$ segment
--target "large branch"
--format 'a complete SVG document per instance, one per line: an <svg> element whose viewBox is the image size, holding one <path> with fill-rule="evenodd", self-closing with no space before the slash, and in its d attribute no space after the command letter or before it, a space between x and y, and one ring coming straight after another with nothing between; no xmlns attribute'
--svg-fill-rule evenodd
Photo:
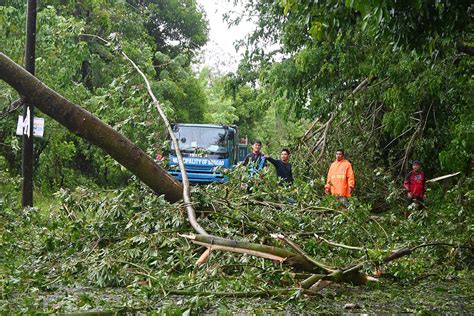
<svg viewBox="0 0 474 316"><path fill-rule="evenodd" d="M335 269L324 264L307 255L299 246L288 238L281 234L272 234L272 237L285 242L299 254L305 258L308 261L312 263L316 266L323 270L323 271L331 273L336 271Z"/></svg>
<svg viewBox="0 0 474 316"><path fill-rule="evenodd" d="M155 163L151 158L132 142L96 117L91 113L63 97L36 78L0 51L0 78L14 88L20 95L24 97L26 102L35 106L42 112L59 122L73 133L96 145L109 154L158 194L163 194L168 201L175 202L182 198L182 186L162 168Z"/></svg>
<svg viewBox="0 0 474 316"><path fill-rule="evenodd" d="M167 127L168 133L176 150L176 154L182 178L183 187L182 192L183 199L185 203L185 208L187 212L189 222L197 233L204 235L209 235L204 229L198 222L196 217L196 213L192 204L191 196L190 191L190 186L185 167L183 158L180 150L178 141L172 129L171 125L160 104L153 92L149 81L146 76L136 64L132 59L130 59L122 50L122 55L128 60L139 73L145 81L148 93L152 99L155 105L160 116Z"/></svg>
<svg viewBox="0 0 474 316"><path fill-rule="evenodd" d="M460 245L450 244L451 243L438 242L435 242L431 243L427 243L418 245L411 248L402 248L394 251L389 255L384 258L383 261L386 264L392 261L400 258L406 256L411 255L415 250L426 247L435 246L440 246L457 247L461 247ZM473 248L471 247L467 247L471 249Z"/></svg>
<svg viewBox="0 0 474 316"><path fill-rule="evenodd" d="M283 248L247 242L222 238L214 236L196 235L179 235L188 239L193 243L209 248L212 250L220 250L238 253L241 253L264 258L274 260L304 271L313 272L318 271L318 267L299 254L296 254Z"/></svg>

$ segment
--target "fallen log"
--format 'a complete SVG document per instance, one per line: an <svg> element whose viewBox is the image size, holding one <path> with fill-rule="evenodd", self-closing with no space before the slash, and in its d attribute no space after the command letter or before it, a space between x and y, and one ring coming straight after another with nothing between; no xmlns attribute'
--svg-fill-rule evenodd
<svg viewBox="0 0 474 316"><path fill-rule="evenodd" d="M183 190L182 185L178 182L137 146L128 139L88 111L66 99L55 91L51 89L0 51L0 78L15 89L24 99L26 103L32 104L42 112L60 123L73 133L101 148L158 194L163 195L168 202L175 202L181 200Z"/></svg>

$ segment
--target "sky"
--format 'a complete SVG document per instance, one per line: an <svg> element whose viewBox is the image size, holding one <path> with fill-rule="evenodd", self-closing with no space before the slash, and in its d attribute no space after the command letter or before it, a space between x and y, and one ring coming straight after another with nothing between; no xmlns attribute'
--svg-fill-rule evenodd
<svg viewBox="0 0 474 316"><path fill-rule="evenodd" d="M196 0L205 11L209 22L209 41L203 49L200 63L196 68L201 69L207 65L216 73L223 74L237 70L238 63L242 57L243 49L236 51L234 44L235 41L241 40L254 29L254 24L248 21L242 21L238 26L228 27L227 23L223 20L223 14L230 11L236 14L243 15L243 8L230 3L226 0Z"/></svg>

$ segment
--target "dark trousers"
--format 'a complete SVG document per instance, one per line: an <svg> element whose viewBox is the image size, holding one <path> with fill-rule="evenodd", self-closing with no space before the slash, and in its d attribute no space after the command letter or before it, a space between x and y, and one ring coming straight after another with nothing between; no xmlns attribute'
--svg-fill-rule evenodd
<svg viewBox="0 0 474 316"><path fill-rule="evenodd" d="M411 211L408 207L413 204L415 204L415 208L411 210L419 210L420 210L424 208L425 207L423 202L425 201L421 198L410 198L406 197L405 200L405 204L407 208L406 210L405 211L405 217L407 218L411 215Z"/></svg>
<svg viewBox="0 0 474 316"><path fill-rule="evenodd" d="M405 203L407 207L414 203L416 204L418 209L424 207L424 202L423 198L417 197L411 197L413 198L406 197L405 199Z"/></svg>

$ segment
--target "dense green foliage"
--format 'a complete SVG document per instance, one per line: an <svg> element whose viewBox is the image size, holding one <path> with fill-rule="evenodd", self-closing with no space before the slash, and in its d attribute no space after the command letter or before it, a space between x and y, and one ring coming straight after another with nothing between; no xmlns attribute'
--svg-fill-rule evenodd
<svg viewBox="0 0 474 316"><path fill-rule="evenodd" d="M257 190L250 194L240 188L247 171L240 167L228 172L228 184L193 187L193 197L201 211L199 222L211 235L276 246L285 246L270 237L270 233L284 233L316 259L340 267L367 260L363 268L369 275L392 250L438 241L441 245L420 248L412 254L389 264L379 283L358 287L346 285L324 289L319 297L300 297L290 267L250 256L213 251L208 262L201 266L193 265L204 250L178 235L193 231L180 204L171 205L147 189L110 157L47 117L45 138L35 140L35 208L20 208L20 140L14 133L18 110L0 118L0 311L57 312L91 311L176 313L230 310L236 312L260 308L261 313L272 313L264 304L286 312L305 313L316 311L342 313L342 304L360 299L363 312L472 312L473 213L474 187L472 172L474 140L474 119L472 85L472 7L467 1L333 0L256 0L242 1L250 15L257 18L257 29L248 38L245 56L236 72L218 77L207 67L197 75L191 70L200 48L207 42L207 22L195 0L106 0L68 1L50 0L39 3L36 75L54 90L87 109L132 140L152 157L166 146L166 135L137 72L119 55L117 47L127 53L151 79L154 90L171 121L237 124L243 136L262 138L264 153L276 157L283 146L291 149L296 184L290 189L277 186L272 166L266 169L263 177L254 179ZM342 210L332 197L322 195L325 176L335 148L345 148L356 172L356 189L347 212ZM411 159L421 159L429 178L460 170L460 176L429 184L427 209L407 212L402 200L401 179ZM0 1L0 48L20 65L23 57L25 13L25 1ZM282 290L284 300L276 296L267 301L243 299L223 300L220 293ZM5 108L19 96L1 81L0 108ZM314 237L315 233L335 242L364 248L356 251L329 246ZM190 291L191 299L174 296L177 290ZM246 17L234 17L229 13L230 24Z"/></svg>
<svg viewBox="0 0 474 316"><path fill-rule="evenodd" d="M172 121L238 124L243 136L262 138L265 152L276 153L284 145L302 157L313 156L325 163L301 172L309 180L323 175L335 148L344 147L357 170L374 170L381 167L395 176L403 175L411 159L422 159L430 176L459 171L470 177L472 168L474 140L472 101L471 57L460 48L472 42L468 5L462 1L442 3L406 2L332 1L314 3L310 1L245 1L248 11L259 16L258 29L250 36L246 56L235 74L215 78L207 68L196 78L189 68L197 51L206 41L206 23L195 2L129 1L112 4L102 1L87 1L73 5L52 1L41 6L39 17L37 74L41 79L67 97L80 104L123 133L151 155L162 150L165 136L139 78L132 67L94 36L99 36L118 43L153 79L154 89ZM88 182L83 177L91 177L100 185L123 184L128 177L119 166L96 149L64 131L53 122L47 120L47 135L36 145L37 181L53 189ZM1 42L8 55L21 63L23 41L24 3L2 7ZM0 135L1 153L7 161L12 175L19 173L19 142L12 132L17 121L13 114L2 119ZM313 121L315 130L334 115L323 147L320 133L302 142L301 137ZM0 103L4 107L17 97L10 89L4 89ZM367 83L356 95L350 93L361 83ZM361 174L364 185L375 180ZM276 50L264 50L265 44L273 44ZM361 195L367 189L359 186Z"/></svg>
<svg viewBox="0 0 474 316"><path fill-rule="evenodd" d="M173 121L191 121L203 119L207 100L203 86L191 71L190 65L196 52L207 41L207 24L204 16L193 0L184 2L172 1L116 1L83 1L65 5L63 1L49 1L41 2L38 13L37 56L36 75L53 89L90 111L125 135L151 155L155 155L164 139L162 124L158 121L155 109L149 100L141 79L133 67L95 36L120 43L123 50L134 59L153 81L154 90ZM88 183L91 179L99 185L124 184L129 175L115 162L96 148L69 133L52 120L46 119L46 138L37 140L35 146L36 182L54 190ZM0 45L5 53L18 63L22 63L24 37L25 1L17 1L0 7ZM17 117L12 114L0 119L0 153L7 161L10 174L19 174L21 155L18 137L14 135ZM2 82L0 108L5 108L18 96Z"/></svg>
<svg viewBox="0 0 474 316"><path fill-rule="evenodd" d="M288 144L288 139L302 136L301 119L318 120L317 128L334 115L325 149L331 151L338 147L344 147L360 170L372 170L381 166L391 171L394 175L403 174L410 159L419 159L426 162L426 168L432 175L454 171L463 171L469 178L471 174L474 145L472 99L472 57L461 48L472 42L472 22L469 16L472 8L467 1L428 2L418 1L302 1L289 0L285 1L244 1L248 12L258 16L259 23L256 32L250 36L247 54L237 73L229 78L229 92L237 105L242 95L253 95L251 108L258 112L253 121L253 134L266 140L273 151L279 146ZM273 125L288 133L288 137L274 137ZM365 80L367 84L353 96L352 91ZM307 144L308 152L318 139L314 139Z"/></svg>
<svg viewBox="0 0 474 316"><path fill-rule="evenodd" d="M208 262L199 267L193 265L204 249L190 244L177 234L191 232L183 212L135 182L123 189L106 191L82 187L56 192L54 199L44 200L35 208L20 210L19 194L10 178L2 172L0 184L7 194L0 196L1 259L0 310L60 312L99 310L164 311L168 306L182 312L189 309L195 312L212 310L219 305L233 311L258 310L260 304L241 304L249 299L231 300L219 299L221 293L292 289L298 283L290 275L291 269L271 261L244 255L213 251ZM353 200L348 212L340 212L332 199L323 198L317 185L299 184L299 191L275 190L276 182L270 175L258 180L258 192L247 196L240 188L240 181L234 180L223 187L195 187L193 194L198 204L211 206L199 221L211 234L254 242L282 246L279 242L269 237L270 233L284 233L302 246L306 252L332 266L348 265L365 257L370 261L363 269L370 274L381 258L397 248L438 241L454 245L421 248L411 255L388 265L380 284L364 285L366 296L359 304L366 310L411 311L415 309L437 311L466 311L473 307L467 298L472 280L472 250L469 245L473 230L472 212L455 204L460 188L452 189L444 201L438 201L435 207L415 212L406 220L403 208L395 208L379 217L370 216L369 205ZM359 290L346 286L324 290L320 299L298 297L296 289L291 290L283 301L266 302L274 308L303 312L308 309L320 309L324 311L337 311L346 303L356 299ZM425 291L434 295L438 292L421 280L428 278L443 292L447 285L455 295L448 300L467 300L465 307L441 302L448 296L438 296L411 303L410 289L429 286ZM344 244L363 247L363 252L330 247L314 238L314 233ZM194 293L193 299L177 299L172 295L177 289ZM287 205L286 198L289 194L298 202L294 205ZM245 171L239 168L232 175L234 179L240 178ZM387 304L377 308L370 304ZM398 296L395 304L389 298ZM382 291L387 299L378 297ZM395 289L406 292L396 294Z"/></svg>

